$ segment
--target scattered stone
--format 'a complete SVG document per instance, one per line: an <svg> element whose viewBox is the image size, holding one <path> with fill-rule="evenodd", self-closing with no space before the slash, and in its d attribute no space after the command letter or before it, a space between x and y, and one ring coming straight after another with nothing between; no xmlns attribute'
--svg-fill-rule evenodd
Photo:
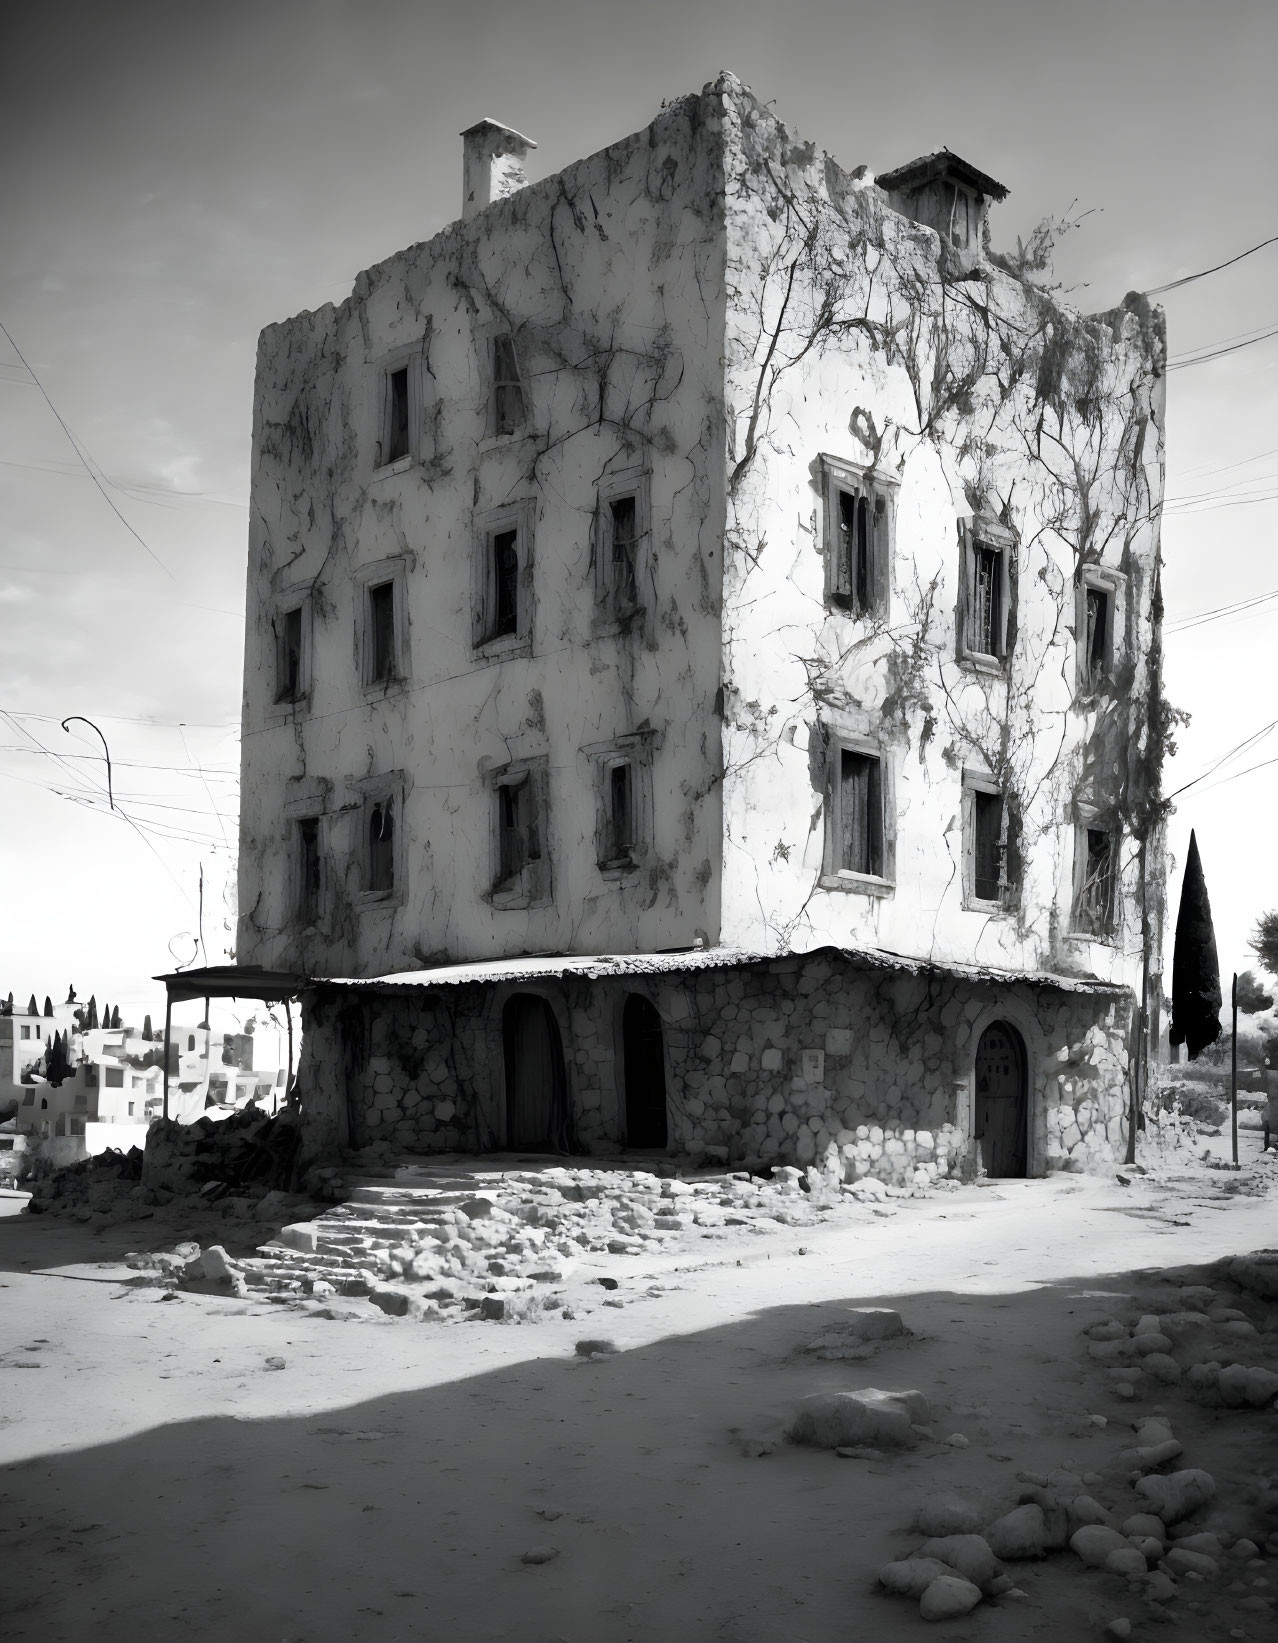
<svg viewBox="0 0 1278 1643"><path fill-rule="evenodd" d="M1178 1544L1165 1554L1163 1562L1168 1570L1177 1575L1193 1574L1203 1579L1215 1579L1219 1574L1219 1566L1214 1558L1184 1548Z"/></svg>
<svg viewBox="0 0 1278 1643"><path fill-rule="evenodd" d="M1108 1571L1125 1577L1140 1576L1147 1573L1148 1565L1145 1557L1136 1547L1127 1546L1114 1549L1105 1556L1103 1567Z"/></svg>
<svg viewBox="0 0 1278 1643"><path fill-rule="evenodd" d="M1166 1475L1152 1475L1141 1478L1135 1486L1135 1491L1148 1501L1165 1524L1171 1525L1191 1516L1209 1502L1216 1493L1214 1479L1206 1471L1192 1468Z"/></svg>
<svg viewBox="0 0 1278 1643"><path fill-rule="evenodd" d="M1173 1600L1179 1596L1179 1589L1173 1579L1164 1570L1158 1569L1150 1572L1141 1583L1143 1594L1148 1602L1160 1604Z"/></svg>
<svg viewBox="0 0 1278 1643"><path fill-rule="evenodd" d="M1166 1543L1167 1531L1161 1519L1153 1514L1139 1513L1127 1518L1121 1525L1121 1532L1131 1538L1155 1538L1161 1543Z"/></svg>
<svg viewBox="0 0 1278 1643"><path fill-rule="evenodd" d="M1254 1541L1246 1538L1239 1538L1230 1549L1231 1555L1240 1561L1249 1561L1259 1557L1259 1548Z"/></svg>
<svg viewBox="0 0 1278 1643"><path fill-rule="evenodd" d="M1154 1354L1169 1354L1173 1345L1172 1340L1160 1333L1151 1333L1135 1337L1133 1344L1138 1356L1145 1357Z"/></svg>
<svg viewBox="0 0 1278 1643"><path fill-rule="evenodd" d="M1066 1510L1071 1531L1081 1527L1092 1525L1112 1526L1112 1514L1091 1496L1081 1494L1066 1502Z"/></svg>
<svg viewBox="0 0 1278 1643"><path fill-rule="evenodd" d="M264 1368L269 1371L283 1371L286 1367L286 1361L283 1357L277 1356L270 1356L265 1359Z"/></svg>
<svg viewBox="0 0 1278 1643"><path fill-rule="evenodd" d="M485 1295L480 1302L480 1318L487 1321L503 1321L507 1318L509 1309L508 1297L496 1295Z"/></svg>
<svg viewBox="0 0 1278 1643"><path fill-rule="evenodd" d="M975 1584L959 1576L943 1575L932 1582L921 1596L920 1603L920 1614L923 1619L931 1621L952 1618L968 1613L981 1602L981 1592Z"/></svg>
<svg viewBox="0 0 1278 1643"><path fill-rule="evenodd" d="M954 1569L936 1558L915 1556L910 1558L889 1563L879 1571L878 1580L887 1590L896 1594L920 1599L930 1585L939 1578L956 1575Z"/></svg>
<svg viewBox="0 0 1278 1643"><path fill-rule="evenodd" d="M1117 1617L1108 1623L1106 1630L1110 1636L1120 1639L1125 1639L1129 1637L1132 1629L1130 1620L1125 1617Z"/></svg>
<svg viewBox="0 0 1278 1643"><path fill-rule="evenodd" d="M550 1562L559 1556L559 1549L548 1546L539 1546L531 1548L523 1553L521 1560L524 1565L540 1565Z"/></svg>
<svg viewBox="0 0 1278 1643"><path fill-rule="evenodd" d="M409 1310L411 1295L406 1291L379 1284L371 1289L369 1299L373 1304L388 1315L399 1317L406 1316Z"/></svg>
<svg viewBox="0 0 1278 1643"><path fill-rule="evenodd" d="M959 1534L928 1539L915 1556L935 1558L947 1564L960 1575L982 1589L1003 1572L986 1540L978 1534Z"/></svg>
<svg viewBox="0 0 1278 1643"><path fill-rule="evenodd" d="M200 1263L203 1277L208 1281L230 1283L236 1274L236 1268L224 1247L213 1245L204 1251Z"/></svg>
<svg viewBox="0 0 1278 1643"><path fill-rule="evenodd" d="M918 1533L930 1538L981 1533L986 1515L975 1505L957 1496L942 1494L929 1499L914 1513L913 1526Z"/></svg>
<svg viewBox="0 0 1278 1643"><path fill-rule="evenodd" d="M884 1340L902 1337L909 1334L898 1311L885 1308L854 1308L849 1311L847 1321L842 1327L864 1340Z"/></svg>
<svg viewBox="0 0 1278 1643"><path fill-rule="evenodd" d="M829 1449L867 1444L878 1447L910 1448L919 1440L916 1428L930 1420L930 1411L926 1398L916 1391L889 1392L871 1387L852 1392L816 1393L800 1401L787 1434L795 1442Z"/></svg>
<svg viewBox="0 0 1278 1643"><path fill-rule="evenodd" d="M1153 1352L1142 1358L1142 1365L1145 1372L1164 1384L1171 1385L1177 1383L1181 1377L1180 1368L1175 1359L1165 1352Z"/></svg>
<svg viewBox="0 0 1278 1643"><path fill-rule="evenodd" d="M960 1433L955 1433L948 1436L944 1441L952 1448L959 1450L965 1449L969 1447L969 1441L966 1436Z"/></svg>
<svg viewBox="0 0 1278 1643"><path fill-rule="evenodd" d="M1220 1370L1216 1385L1222 1401L1229 1407L1266 1407L1278 1397L1278 1374L1262 1367L1233 1364Z"/></svg>
<svg viewBox="0 0 1278 1643"><path fill-rule="evenodd" d="M984 1537L992 1552L998 1559L1014 1561L1042 1558L1046 1554L1047 1524L1042 1507L1034 1502L1018 1507L997 1519L986 1528Z"/></svg>
<svg viewBox="0 0 1278 1643"><path fill-rule="evenodd" d="M1110 1553L1122 1549L1129 1549L1125 1538L1115 1529L1096 1524L1089 1524L1079 1529L1070 1536L1069 1546L1082 1561L1090 1567L1103 1567Z"/></svg>
<svg viewBox="0 0 1278 1643"><path fill-rule="evenodd" d="M1238 1257L1231 1262L1228 1271L1229 1278L1240 1288L1265 1299L1278 1299L1278 1250L1265 1250L1248 1256Z"/></svg>
<svg viewBox="0 0 1278 1643"><path fill-rule="evenodd" d="M1209 1389L1216 1385L1222 1366L1216 1361L1194 1363L1188 1370L1186 1376L1188 1383L1197 1389Z"/></svg>
<svg viewBox="0 0 1278 1643"><path fill-rule="evenodd" d="M619 1349L614 1342L607 1338L593 1339L587 1339L579 1340L575 1345L575 1354L586 1359L617 1353Z"/></svg>
<svg viewBox="0 0 1278 1643"><path fill-rule="evenodd" d="M1175 1542L1176 1549L1201 1554L1219 1560L1224 1554L1224 1549L1218 1536L1209 1531L1200 1531L1176 1537Z"/></svg>
<svg viewBox="0 0 1278 1643"><path fill-rule="evenodd" d="M315 1253L318 1242L318 1225L313 1222L300 1222L281 1227L275 1242L289 1248L305 1253Z"/></svg>
<svg viewBox="0 0 1278 1643"><path fill-rule="evenodd" d="M1110 1317L1089 1327L1086 1332L1090 1339L1099 1342L1118 1340L1126 1340L1128 1336L1128 1331L1122 1323Z"/></svg>
<svg viewBox="0 0 1278 1643"><path fill-rule="evenodd" d="M1178 1458L1183 1452L1182 1446L1176 1439L1169 1439L1163 1442L1124 1451L1118 1456L1118 1463L1128 1469L1144 1473L1152 1471Z"/></svg>

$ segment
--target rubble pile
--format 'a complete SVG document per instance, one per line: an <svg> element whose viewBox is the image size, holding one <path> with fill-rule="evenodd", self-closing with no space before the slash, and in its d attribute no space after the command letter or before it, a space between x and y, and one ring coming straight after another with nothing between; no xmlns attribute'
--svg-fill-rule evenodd
<svg viewBox="0 0 1278 1643"><path fill-rule="evenodd" d="M566 1280L584 1255L640 1256L685 1233L708 1235L731 1228L765 1232L779 1226L815 1226L839 1212L840 1204L880 1204L894 1194L877 1180L831 1190L821 1176L789 1166L762 1180L742 1171L688 1179L619 1167L477 1170L439 1162L399 1168L389 1177L344 1175L344 1201L310 1221L289 1225L254 1258L233 1263L235 1287L286 1296L366 1296L390 1315L435 1316L474 1311L494 1319L511 1319Z"/></svg>
<svg viewBox="0 0 1278 1643"><path fill-rule="evenodd" d="M145 1152L133 1147L127 1154L112 1150L62 1168L39 1173L27 1183L32 1193L29 1213L61 1215L101 1227L142 1217L178 1199L188 1198L229 1218L270 1219L312 1197L325 1197L331 1189L335 1171L312 1172L298 1182L300 1131L294 1114L287 1109L275 1117L251 1106L222 1120L203 1118L190 1125L158 1118L148 1129ZM260 1214L262 1202L273 1194L269 1215ZM295 1192L299 1185L307 1190L304 1199Z"/></svg>

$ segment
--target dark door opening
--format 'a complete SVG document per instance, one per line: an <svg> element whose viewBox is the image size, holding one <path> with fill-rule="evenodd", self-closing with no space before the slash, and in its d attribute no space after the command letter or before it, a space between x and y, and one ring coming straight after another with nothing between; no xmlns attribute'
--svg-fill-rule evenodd
<svg viewBox="0 0 1278 1643"><path fill-rule="evenodd" d="M974 1069L974 1137L980 1144L984 1167L989 1177L1020 1178L1027 1175L1027 1139L1028 1093L1027 1058L1023 1040L1015 1028L1007 1021L996 1021L985 1029L978 1044Z"/></svg>
<svg viewBox="0 0 1278 1643"><path fill-rule="evenodd" d="M632 1148L666 1148L668 1139L663 1039L660 1017L652 1003L640 995L632 994L627 997L623 1012L623 1070L625 1093L626 1142Z"/></svg>
<svg viewBox="0 0 1278 1643"><path fill-rule="evenodd" d="M506 1094L506 1145L510 1149L565 1152L571 1150L566 1078L560 1033L552 1009L545 999L533 994L515 994L504 1007L502 1021Z"/></svg>

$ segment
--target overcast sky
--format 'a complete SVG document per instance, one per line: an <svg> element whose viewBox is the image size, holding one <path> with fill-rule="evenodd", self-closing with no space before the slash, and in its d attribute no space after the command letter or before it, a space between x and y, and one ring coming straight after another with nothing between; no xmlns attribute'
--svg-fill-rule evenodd
<svg viewBox="0 0 1278 1643"><path fill-rule="evenodd" d="M232 937L226 880L234 855L250 426L256 337L263 324L346 294L358 270L437 231L460 212L461 129L488 114L536 138L535 178L645 126L661 105L731 67L788 122L844 162L881 170L946 144L1012 189L993 217L996 242L1011 243L1047 214L1091 212L1060 250L1057 266L1085 310L1215 264L1277 231L1273 105L1278 13L1271 0L1080 0L1056 8L1019 0L903 0L863 7L818 0L560 0L474 6L370 0L254 0L253 4L73 0L6 14L0 135L0 318L103 484L98 490L38 387L0 335L0 711L0 991L95 994L138 1014L163 1004L145 978L191 956L200 931L198 876L204 866L204 957L222 963ZM1195 716L1167 778L1178 789L1278 715L1272 684L1278 601L1177 632L1179 620L1278 588L1272 541L1278 509L1278 337L1170 375L1168 488L1165 534L1169 696ZM1223 971L1248 965L1245 938L1259 911L1278 907L1278 763L1222 781L1278 755L1276 728L1178 800L1170 841L1179 865L1196 827L1215 915ZM1278 246L1165 297L1173 356L1278 326ZM110 741L119 814L108 811L100 743L72 714L93 717Z"/></svg>

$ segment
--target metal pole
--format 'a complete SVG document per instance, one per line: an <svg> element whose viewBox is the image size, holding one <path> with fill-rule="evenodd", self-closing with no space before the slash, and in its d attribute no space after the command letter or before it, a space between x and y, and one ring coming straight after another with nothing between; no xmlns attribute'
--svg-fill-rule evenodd
<svg viewBox="0 0 1278 1643"><path fill-rule="evenodd" d="M166 987L166 1010L164 1036L163 1095L163 1117L167 1121L169 1117L170 1046L171 1042L171 1018L172 998Z"/></svg>
<svg viewBox="0 0 1278 1643"><path fill-rule="evenodd" d="M1232 1160L1235 1166L1239 1163L1238 1148L1237 1097L1237 1031L1238 1023L1237 974L1233 973L1231 994L1232 1010L1231 1077L1231 1120Z"/></svg>
<svg viewBox="0 0 1278 1643"><path fill-rule="evenodd" d="M287 1102L291 1094L293 1079L293 1064L294 1060L293 1033L291 1014L291 1002L285 998L288 1045L288 1070L285 1088L285 1098Z"/></svg>

